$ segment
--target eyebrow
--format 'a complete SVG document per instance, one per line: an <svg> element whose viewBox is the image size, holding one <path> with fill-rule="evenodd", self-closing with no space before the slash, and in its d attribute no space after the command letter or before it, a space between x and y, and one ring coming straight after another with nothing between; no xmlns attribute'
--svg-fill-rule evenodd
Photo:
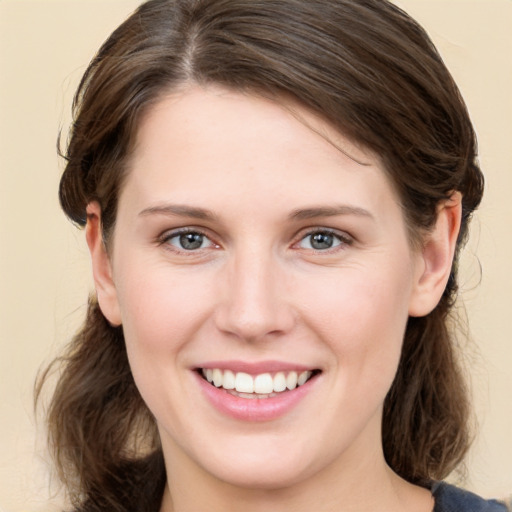
<svg viewBox="0 0 512 512"><path fill-rule="evenodd" d="M207 209L185 205L175 204L165 204L146 208L138 214L142 217L155 214L170 216L178 216L195 218L201 220L208 220L212 221L217 219L217 216L211 211Z"/></svg>
<svg viewBox="0 0 512 512"><path fill-rule="evenodd" d="M348 205L338 205L340 206L328 207L314 207L294 210L288 217L292 220L305 220L320 217L329 217L341 215L352 215L360 217L366 217L374 220L372 213L365 209L359 207Z"/></svg>
<svg viewBox="0 0 512 512"><path fill-rule="evenodd" d="M315 207L297 209L291 212L288 216L290 220L306 220L321 217L331 217L341 215L351 215L373 219L375 217L367 210L359 207L348 205L338 205L340 206L325 207L321 206ZM218 219L217 215L210 210L198 207L176 204L166 204L162 205L158 205L146 208L139 213L139 216L159 215L188 217L203 220L214 221Z"/></svg>

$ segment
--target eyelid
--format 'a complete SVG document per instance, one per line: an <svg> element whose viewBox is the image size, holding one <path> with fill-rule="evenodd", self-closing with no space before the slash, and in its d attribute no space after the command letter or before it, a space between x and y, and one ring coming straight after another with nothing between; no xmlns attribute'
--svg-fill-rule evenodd
<svg viewBox="0 0 512 512"><path fill-rule="evenodd" d="M334 252L338 250L342 250L347 246L354 244L354 238L344 231L342 231L327 227L317 226L315 227L310 227L302 229L296 236L293 246L297 246L302 241L309 236L319 233L326 233L335 236L341 243L334 247L325 250L305 249L298 248L302 250L313 251L317 253L325 253Z"/></svg>
<svg viewBox="0 0 512 512"><path fill-rule="evenodd" d="M189 254L201 252L203 250L208 249L211 247L194 250L188 250L183 249L181 250L177 247L167 242L173 238L180 235L188 233L196 233L203 236L209 240L213 248L219 248L220 246L207 231L201 228L193 226L187 226L178 228L166 230L156 238L158 244L164 246L169 250L180 253L187 253Z"/></svg>
<svg viewBox="0 0 512 512"><path fill-rule="evenodd" d="M158 244L164 246L169 250L180 253L197 253L203 250L212 248L221 248L220 244L212 237L208 230L194 226L185 226L180 228L168 229L157 236L156 241ZM307 249L299 249L307 251L313 251L319 253L325 253L334 252L354 243L354 238L345 231L323 226L315 226L301 229L294 238L293 247L298 245L304 239L317 233L326 233L335 236L341 243L335 247L323 250ZM204 249L192 250L188 251L184 249L180 250L179 248L168 243L170 239L185 233L197 233L208 239L212 246Z"/></svg>

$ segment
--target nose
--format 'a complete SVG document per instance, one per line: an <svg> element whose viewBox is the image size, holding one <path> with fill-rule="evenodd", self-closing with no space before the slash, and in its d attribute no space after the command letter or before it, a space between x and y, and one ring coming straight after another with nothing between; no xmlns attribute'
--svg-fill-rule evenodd
<svg viewBox="0 0 512 512"><path fill-rule="evenodd" d="M216 310L215 319L217 328L226 333L245 341L251 342L280 336L290 331L295 323L295 314L289 300L285 271L271 255L264 255L257 251L244 254L239 254L229 263L222 281L220 295Z"/></svg>

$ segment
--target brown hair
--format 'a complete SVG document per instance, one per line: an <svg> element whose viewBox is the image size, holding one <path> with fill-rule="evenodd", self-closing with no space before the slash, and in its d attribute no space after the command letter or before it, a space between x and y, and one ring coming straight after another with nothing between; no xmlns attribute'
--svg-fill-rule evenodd
<svg viewBox="0 0 512 512"><path fill-rule="evenodd" d="M414 484L443 477L460 463L468 447L468 398L448 324L457 290L457 255L466 238L469 219L482 198L483 178L476 162L476 142L466 107L452 78L424 30L404 12L386 0L152 0L144 4L108 38L87 69L74 99L74 122L65 156L67 163L60 185L61 207L76 224L86 225L86 204L98 200L102 211L103 233L107 243L115 223L117 203L140 116L166 93L186 83L213 84L276 98L291 97L332 124L345 135L380 155L401 199L404 214L413 233L421 233L434 225L438 203L457 191L462 193L463 216L456 257L445 293L435 311L422 318L409 318L399 369L384 406L383 439L386 460L397 473ZM122 328L114 328L107 323L93 298L85 323L60 361L63 369L48 413L49 433L57 465L79 509L86 502L85 510L126 510L127 494L135 493L142 475L153 484L132 500L153 496L153 505L135 506L134 510L154 509L166 479L154 421L134 386L125 351Z"/></svg>

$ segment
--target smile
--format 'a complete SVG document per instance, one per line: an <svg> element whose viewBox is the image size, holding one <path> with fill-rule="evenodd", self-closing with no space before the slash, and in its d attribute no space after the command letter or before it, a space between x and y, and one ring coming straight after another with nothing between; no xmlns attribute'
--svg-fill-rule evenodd
<svg viewBox="0 0 512 512"><path fill-rule="evenodd" d="M244 372L236 372L229 370L223 370L218 368L208 369L203 368L200 373L208 382L214 386L228 391L235 396L246 398L271 398L276 396L280 393L291 390L303 385L313 376L315 372L310 370L300 371L280 371L273 374L269 373L262 373L254 376Z"/></svg>
<svg viewBox="0 0 512 512"><path fill-rule="evenodd" d="M215 411L225 417L230 417L238 421L249 422L264 422L277 420L284 416L304 402L310 403L307 397L313 395L315 389L321 389L323 378L323 370L283 361L262 361L255 363L240 361L211 361L207 363L196 366L192 373L202 395Z"/></svg>

